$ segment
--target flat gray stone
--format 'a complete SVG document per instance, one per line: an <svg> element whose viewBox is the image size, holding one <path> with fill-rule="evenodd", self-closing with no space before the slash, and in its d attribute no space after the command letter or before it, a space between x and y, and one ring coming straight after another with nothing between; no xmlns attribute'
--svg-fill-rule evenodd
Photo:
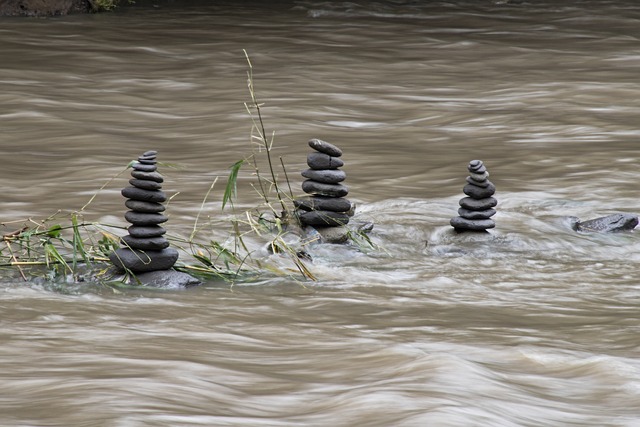
<svg viewBox="0 0 640 427"><path fill-rule="evenodd" d="M170 247L159 251L148 251L134 250L127 248L121 248L110 254L109 257L114 266L121 271L129 270L134 273L162 270L170 269L175 263L179 256L178 251Z"/></svg>
<svg viewBox="0 0 640 427"><path fill-rule="evenodd" d="M481 182L483 183L487 181L489 176L489 173L485 171L484 173L479 174L471 172L470 173L469 178L477 182Z"/></svg>
<svg viewBox="0 0 640 427"><path fill-rule="evenodd" d="M320 211L316 210L312 211L302 212L298 215L301 223L305 225L322 226L340 226L348 224L350 218L347 214L343 213L328 211Z"/></svg>
<svg viewBox="0 0 640 427"><path fill-rule="evenodd" d="M161 236L165 234L166 230L159 226L139 226L133 225L128 228L128 232L131 236L139 238L145 238Z"/></svg>
<svg viewBox="0 0 640 427"><path fill-rule="evenodd" d="M138 226L151 226L163 223L169 219L165 215L157 213L144 213L132 211L127 211L125 214L125 218L128 222Z"/></svg>
<svg viewBox="0 0 640 427"><path fill-rule="evenodd" d="M132 170L131 175L134 178L162 183L164 180L163 176L160 173L156 172L145 172L136 170Z"/></svg>
<svg viewBox="0 0 640 427"><path fill-rule="evenodd" d="M304 177L321 183L334 184L344 181L346 178L346 173L341 170L322 170L306 169L300 174Z"/></svg>
<svg viewBox="0 0 640 427"><path fill-rule="evenodd" d="M463 187L463 193L477 200L486 198L490 197L494 194L496 189L494 184L488 181L486 181L490 184L486 187L482 187L472 184L468 184Z"/></svg>
<svg viewBox="0 0 640 427"><path fill-rule="evenodd" d="M324 153L330 156L335 157L339 157L343 154L341 149L334 145L322 140L318 139L312 139L308 141L308 145L312 148L319 152Z"/></svg>
<svg viewBox="0 0 640 427"><path fill-rule="evenodd" d="M488 219L492 217L492 216L496 214L496 209L476 210L470 210L461 208L457 210L459 215L460 216L467 219Z"/></svg>
<svg viewBox="0 0 640 427"><path fill-rule="evenodd" d="M343 198L316 196L309 197L306 197L293 200L294 206L306 211L319 210L324 210L336 212L349 212L352 206L351 202L347 199Z"/></svg>
<svg viewBox="0 0 640 427"><path fill-rule="evenodd" d="M478 173L482 173L487 170L486 169L486 168L481 160L473 160L469 162L468 169L471 172Z"/></svg>
<svg viewBox="0 0 640 427"><path fill-rule="evenodd" d="M470 197L465 197L460 200L459 203L461 207L466 209L473 210L484 210L497 206L497 201L494 197L489 197L481 199L474 199Z"/></svg>
<svg viewBox="0 0 640 427"><path fill-rule="evenodd" d="M129 235L121 237L123 244L130 248L134 249L138 249L146 251L152 251L161 250L165 248L169 247L169 243L166 238L161 236L140 238Z"/></svg>
<svg viewBox="0 0 640 427"><path fill-rule="evenodd" d="M129 182L134 187L146 190L159 190L163 187L162 186L161 184L155 181L149 180L134 179L130 179Z"/></svg>
<svg viewBox="0 0 640 427"><path fill-rule="evenodd" d="M151 150L144 152L141 157L156 157L158 153L156 150Z"/></svg>
<svg viewBox="0 0 640 427"><path fill-rule="evenodd" d="M339 184L327 184L319 183L315 181L311 180L305 180L302 184L302 189L305 193L310 194L315 194L324 196L335 197L345 197L348 193L348 189L345 185Z"/></svg>
<svg viewBox="0 0 640 427"><path fill-rule="evenodd" d="M450 220L451 226L460 231L460 230L481 231L495 227L495 222L491 219L472 220L459 217L455 217Z"/></svg>
<svg viewBox="0 0 640 427"><path fill-rule="evenodd" d="M166 207L160 203L152 202L146 202L135 200L130 199L125 202L125 206L130 209L137 212L150 213L157 213L165 211Z"/></svg>
<svg viewBox="0 0 640 427"><path fill-rule="evenodd" d="M349 228L342 226L314 226L315 230L317 231L321 238L321 243L341 244L347 242L349 237Z"/></svg>
<svg viewBox="0 0 640 427"><path fill-rule="evenodd" d="M153 172L157 170L157 165L153 164L151 165L147 164L143 164L138 161L136 161L132 166L134 170L136 170L146 172Z"/></svg>
<svg viewBox="0 0 640 427"><path fill-rule="evenodd" d="M308 154L307 159L307 165L312 169L317 170L336 169L343 166L344 162L340 159L336 157L332 157L327 154L318 152L313 152Z"/></svg>
<svg viewBox="0 0 640 427"><path fill-rule="evenodd" d="M158 190L146 190L134 187L126 187L120 192L123 196L129 199L148 202L156 202L160 203L165 202L167 198L165 192Z"/></svg>
<svg viewBox="0 0 640 427"><path fill-rule="evenodd" d="M576 230L582 232L613 232L632 231L638 224L638 216L634 214L619 213L584 221L578 221L575 225Z"/></svg>
<svg viewBox="0 0 640 427"><path fill-rule="evenodd" d="M154 158L146 158L140 157L136 160L140 163L146 165L156 165L157 163L154 156Z"/></svg>
<svg viewBox="0 0 640 427"><path fill-rule="evenodd" d="M489 186L490 185L490 181L489 180L479 181L474 180L471 176L469 176L466 178L466 182L470 184L485 188Z"/></svg>
<svg viewBox="0 0 640 427"><path fill-rule="evenodd" d="M137 274L133 280L135 282L139 282L140 285L162 289L182 289L200 285L203 283L200 280L186 273L176 271L172 269L160 270Z"/></svg>

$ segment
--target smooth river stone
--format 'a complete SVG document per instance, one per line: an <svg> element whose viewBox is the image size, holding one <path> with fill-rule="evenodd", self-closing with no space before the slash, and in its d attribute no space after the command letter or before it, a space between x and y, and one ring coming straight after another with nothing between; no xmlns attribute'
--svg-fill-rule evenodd
<svg viewBox="0 0 640 427"><path fill-rule="evenodd" d="M488 219L497 213L495 209L477 210L471 210L460 208L457 213L462 217L468 219Z"/></svg>
<svg viewBox="0 0 640 427"><path fill-rule="evenodd" d="M471 210L485 210L497 206L497 200L492 197L488 197L483 199L477 200L470 197L466 197L459 200L459 205L463 208Z"/></svg>
<svg viewBox="0 0 640 427"><path fill-rule="evenodd" d="M481 160L472 160L469 164L467 169L471 172L478 173L480 174L486 171L486 168Z"/></svg>
<svg viewBox="0 0 640 427"><path fill-rule="evenodd" d="M138 238L145 238L163 236L166 232L166 230L160 226L139 226L133 225L128 228L128 233L132 236Z"/></svg>
<svg viewBox="0 0 640 427"><path fill-rule="evenodd" d="M127 248L121 248L110 254L109 257L111 261L118 270L125 271L125 268L135 273L170 269L175 263L179 256L178 251L169 247L158 251L148 251L134 250Z"/></svg>
<svg viewBox="0 0 640 427"><path fill-rule="evenodd" d="M169 218L167 216L157 213L144 213L132 211L127 211L125 214L125 218L128 222L138 226L151 226L166 222Z"/></svg>
<svg viewBox="0 0 640 427"><path fill-rule="evenodd" d="M134 187L143 189L148 190L158 190L162 188L161 184L157 182L149 180L131 179L130 178L129 183Z"/></svg>
<svg viewBox="0 0 640 427"><path fill-rule="evenodd" d="M136 161L132 166L134 170L142 171L147 172L153 172L157 170L157 165L153 164L151 165L147 164L143 164L139 162Z"/></svg>
<svg viewBox="0 0 640 427"><path fill-rule="evenodd" d="M316 196L301 198L292 200L295 207L308 211L317 210L324 210L336 212L348 212L352 206L351 202L347 199L343 198Z"/></svg>
<svg viewBox="0 0 640 427"><path fill-rule="evenodd" d="M305 193L310 194L315 194L324 196L335 197L337 198L346 196L348 193L348 189L345 185L339 184L325 184L316 182L312 180L305 180L302 184L302 189Z"/></svg>
<svg viewBox="0 0 640 427"><path fill-rule="evenodd" d="M484 231L484 230L495 227L495 222L491 219L487 219L473 220L467 219L460 217L455 217L450 220L451 226L458 230Z"/></svg>
<svg viewBox="0 0 640 427"><path fill-rule="evenodd" d="M128 199L130 200L125 201L125 206L130 209L137 212L150 213L157 213L165 211L166 207L160 203L152 202L147 202Z"/></svg>
<svg viewBox="0 0 640 427"><path fill-rule="evenodd" d="M168 247L170 243L163 236L139 238L129 235L121 237L122 242L128 247L133 249L148 250L161 250Z"/></svg>
<svg viewBox="0 0 640 427"><path fill-rule="evenodd" d="M489 180L479 181L474 180L471 176L468 176L466 179L467 183L475 185L481 187L488 187L490 183L490 181Z"/></svg>
<svg viewBox="0 0 640 427"><path fill-rule="evenodd" d="M489 182L489 186L485 187L480 187L476 185L468 184L463 187L463 193L475 199L482 199L490 197L495 193L496 188L493 183Z"/></svg>
<svg viewBox="0 0 640 427"><path fill-rule="evenodd" d="M156 157L158 153L156 150L151 150L144 152L141 157Z"/></svg>
<svg viewBox="0 0 640 427"><path fill-rule="evenodd" d="M341 149L334 145L322 140L318 139L312 139L308 141L308 145L312 148L319 152L324 153L330 156L335 157L339 157L343 154Z"/></svg>
<svg viewBox="0 0 640 427"><path fill-rule="evenodd" d="M485 171L484 173L479 174L472 172L470 172L469 178L470 178L475 181L480 182L484 182L488 179L489 175L489 173Z"/></svg>
<svg viewBox="0 0 640 427"><path fill-rule="evenodd" d="M349 216L347 214L343 213L328 211L320 211L317 210L313 211L303 212L299 214L300 222L306 225L331 226L339 226L348 224L349 220Z"/></svg>
<svg viewBox="0 0 640 427"><path fill-rule="evenodd" d="M580 222L581 221L576 222L575 229L582 232L610 232L631 231L639 224L638 216L634 214L619 213L606 216Z"/></svg>
<svg viewBox="0 0 640 427"><path fill-rule="evenodd" d="M139 157L137 160L139 163L147 165L155 165L157 164L157 160L154 159L156 158L147 158Z"/></svg>
<svg viewBox="0 0 640 427"><path fill-rule="evenodd" d="M341 170L323 170L305 169L301 174L303 177L311 179L317 182L325 183L330 184L335 184L344 181L346 178L346 173Z"/></svg>
<svg viewBox="0 0 640 427"><path fill-rule="evenodd" d="M336 157L332 157L326 154L317 152L313 152L308 154L307 159L307 165L312 169L317 170L336 169L343 166L344 162L340 159Z"/></svg>
<svg viewBox="0 0 640 427"><path fill-rule="evenodd" d="M139 283L144 286L165 289L182 289L200 285L203 283L196 278L188 274L170 269L162 270L141 273L137 274L134 281Z"/></svg>
<svg viewBox="0 0 640 427"><path fill-rule="evenodd" d="M120 192L123 196L129 199L148 202L156 202L160 203L165 202L167 198L165 192L158 190L146 190L134 187L126 187Z"/></svg>
<svg viewBox="0 0 640 427"><path fill-rule="evenodd" d="M162 183L164 180L163 176L160 173L156 172L145 172L136 170L132 170L131 175L133 178L142 179L140 180L154 181L160 183Z"/></svg>

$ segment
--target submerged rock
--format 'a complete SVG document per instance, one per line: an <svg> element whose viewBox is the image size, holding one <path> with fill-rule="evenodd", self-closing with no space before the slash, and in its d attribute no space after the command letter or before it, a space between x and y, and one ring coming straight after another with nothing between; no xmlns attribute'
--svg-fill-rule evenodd
<svg viewBox="0 0 640 427"><path fill-rule="evenodd" d="M599 217L591 220L582 221L578 218L572 217L572 227L575 231L584 232L599 232L603 233L610 232L632 231L638 225L639 221L638 216L634 214L618 213L603 217Z"/></svg>

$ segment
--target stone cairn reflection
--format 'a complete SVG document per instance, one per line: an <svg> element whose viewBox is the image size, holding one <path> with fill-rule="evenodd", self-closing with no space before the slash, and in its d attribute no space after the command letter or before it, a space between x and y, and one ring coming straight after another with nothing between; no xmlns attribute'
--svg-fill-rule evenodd
<svg viewBox="0 0 640 427"><path fill-rule="evenodd" d="M161 189L164 178L157 171L157 151L147 151L134 163L130 181L131 186L123 189L121 194L128 199L124 205L131 210L125 213L125 220L132 224L128 229L129 234L121 239L123 247L110 254L110 259L115 266L122 271L128 270L134 273L139 273L171 269L178 258L178 251L169 247L169 243L164 236L166 230L159 225L169 220L163 213L166 207L161 203L166 202L167 196Z"/></svg>
<svg viewBox="0 0 640 427"><path fill-rule="evenodd" d="M466 179L467 183L462 190L468 197L462 198L459 202L461 207L458 211L459 216L451 219L450 224L457 231L486 231L487 229L495 227L495 221L491 217L496 214L496 210L492 208L497 205L497 201L493 196L496 190L495 185L488 180L489 173L481 160L472 160L467 167L470 174Z"/></svg>
<svg viewBox="0 0 640 427"><path fill-rule="evenodd" d="M339 169L345 163L339 158L343 154L341 149L334 145L319 139L311 139L308 143L314 151L307 156L307 165L310 167L301 173L303 177L308 178L302 184L302 190L311 196L295 199L294 204L298 211L298 216L302 225L311 226L320 231L328 227L341 227L347 224L352 213L352 203L344 197L348 194L348 187L342 184L346 177L346 173Z"/></svg>

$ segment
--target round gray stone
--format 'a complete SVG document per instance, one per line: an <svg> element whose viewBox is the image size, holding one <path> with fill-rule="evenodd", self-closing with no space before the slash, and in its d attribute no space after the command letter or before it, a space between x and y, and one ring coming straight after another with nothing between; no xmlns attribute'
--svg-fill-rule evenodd
<svg viewBox="0 0 640 427"><path fill-rule="evenodd" d="M324 196L335 197L345 197L348 193L348 189L345 185L339 184L327 184L319 183L315 181L311 180L305 180L302 184L302 189L305 193L310 194L315 194Z"/></svg>
<svg viewBox="0 0 640 427"><path fill-rule="evenodd" d="M458 230L462 230L481 231L495 227L495 222L491 219L485 219L475 220L467 219L460 217L455 217L450 220L451 226Z"/></svg>
<svg viewBox="0 0 640 427"><path fill-rule="evenodd" d="M468 176L466 179L467 183L479 186L480 187L488 187L490 183L490 181L486 180L486 179L482 181L478 181L474 180L471 176Z"/></svg>
<svg viewBox="0 0 640 427"><path fill-rule="evenodd" d="M138 226L151 226L166 222L169 219L166 216L158 213L146 213L131 211L127 211L125 214L125 218L128 222Z"/></svg>
<svg viewBox="0 0 640 427"><path fill-rule="evenodd" d="M129 235L138 238L145 238L161 236L165 234L166 230L160 226L139 226L133 225L128 228Z"/></svg>
<svg viewBox="0 0 640 427"><path fill-rule="evenodd" d="M341 170L323 170L305 169L301 174L303 177L311 179L317 182L325 183L330 184L335 184L344 181L346 178L346 173Z"/></svg>
<svg viewBox="0 0 640 427"><path fill-rule="evenodd" d="M480 160L473 160L469 162L468 169L470 172L481 173L485 171L486 171L486 169L482 161Z"/></svg>
<svg viewBox="0 0 640 427"><path fill-rule="evenodd" d="M343 154L341 149L334 145L322 140L314 138L308 141L308 145L312 148L319 152L324 153L330 156L335 157L339 157Z"/></svg>
<svg viewBox="0 0 640 427"><path fill-rule="evenodd" d="M125 206L130 209L137 212L150 213L157 213L165 211L166 207L160 203L152 202L147 202L129 199L130 200L125 201Z"/></svg>
<svg viewBox="0 0 640 427"><path fill-rule="evenodd" d="M130 178L129 182L131 185L137 188L148 190L159 190L163 187L160 183L153 181L149 180L131 179Z"/></svg>
<svg viewBox="0 0 640 427"><path fill-rule="evenodd" d="M147 172L153 172L157 170L157 166L154 164L148 165L150 164L143 164L139 162L135 162L132 167L135 170Z"/></svg>
<svg viewBox="0 0 640 427"><path fill-rule="evenodd" d="M301 198L292 200L295 207L308 211L317 210L324 210L336 212L348 212L352 206L351 202L347 199L343 198L316 196Z"/></svg>
<svg viewBox="0 0 640 427"><path fill-rule="evenodd" d="M314 226L315 230L317 231L321 238L321 242L324 243L340 244L348 241L350 231L347 227L343 226Z"/></svg>
<svg viewBox="0 0 640 427"><path fill-rule="evenodd" d="M349 216L347 214L343 213L328 211L320 211L317 210L313 211L303 212L299 214L300 222L305 225L322 226L340 226L348 224L349 220Z"/></svg>
<svg viewBox="0 0 640 427"><path fill-rule="evenodd" d="M473 210L484 210L497 206L497 201L495 198L491 197L486 198L477 200L470 197L465 197L460 200L459 203L461 207L466 209Z"/></svg>
<svg viewBox="0 0 640 427"><path fill-rule="evenodd" d="M175 263L179 256L178 250L168 247L159 251L148 251L134 250L127 248L121 248L110 254L109 257L111 261L118 270L123 271L127 269L134 273L145 272L170 269Z"/></svg>
<svg viewBox="0 0 640 427"><path fill-rule="evenodd" d="M158 190L146 190L135 187L126 187L120 192L123 196L129 199L148 202L156 202L161 203L167 200L166 194L162 191Z"/></svg>
<svg viewBox="0 0 640 427"><path fill-rule="evenodd" d="M156 172L145 172L136 170L132 170L131 175L134 178L162 183L164 180L163 176L160 173Z"/></svg>
<svg viewBox="0 0 640 427"><path fill-rule="evenodd" d="M308 154L307 159L307 164L311 169L320 170L332 169L336 169L343 166L344 162L340 159L336 157L332 157L326 154L318 152L313 152Z"/></svg>
<svg viewBox="0 0 640 427"><path fill-rule="evenodd" d="M140 238L129 235L122 237L122 242L128 247L133 249L148 250L161 250L165 248L169 247L169 243L166 238L161 236Z"/></svg>
<svg viewBox="0 0 640 427"><path fill-rule="evenodd" d="M468 184L463 187L463 193L475 199L482 199L490 197L495 193L496 188L491 182L487 181L490 184L486 187L482 187L472 184Z"/></svg>
<svg viewBox="0 0 640 427"><path fill-rule="evenodd" d="M492 217L492 216L496 214L496 209L476 210L471 210L460 208L457 213L462 217L468 219L488 219Z"/></svg>
<svg viewBox="0 0 640 427"><path fill-rule="evenodd" d="M138 283L144 286L171 290L176 289L182 289L200 285L203 283L200 280L188 274L171 269L160 270L142 273L137 274L132 282Z"/></svg>

